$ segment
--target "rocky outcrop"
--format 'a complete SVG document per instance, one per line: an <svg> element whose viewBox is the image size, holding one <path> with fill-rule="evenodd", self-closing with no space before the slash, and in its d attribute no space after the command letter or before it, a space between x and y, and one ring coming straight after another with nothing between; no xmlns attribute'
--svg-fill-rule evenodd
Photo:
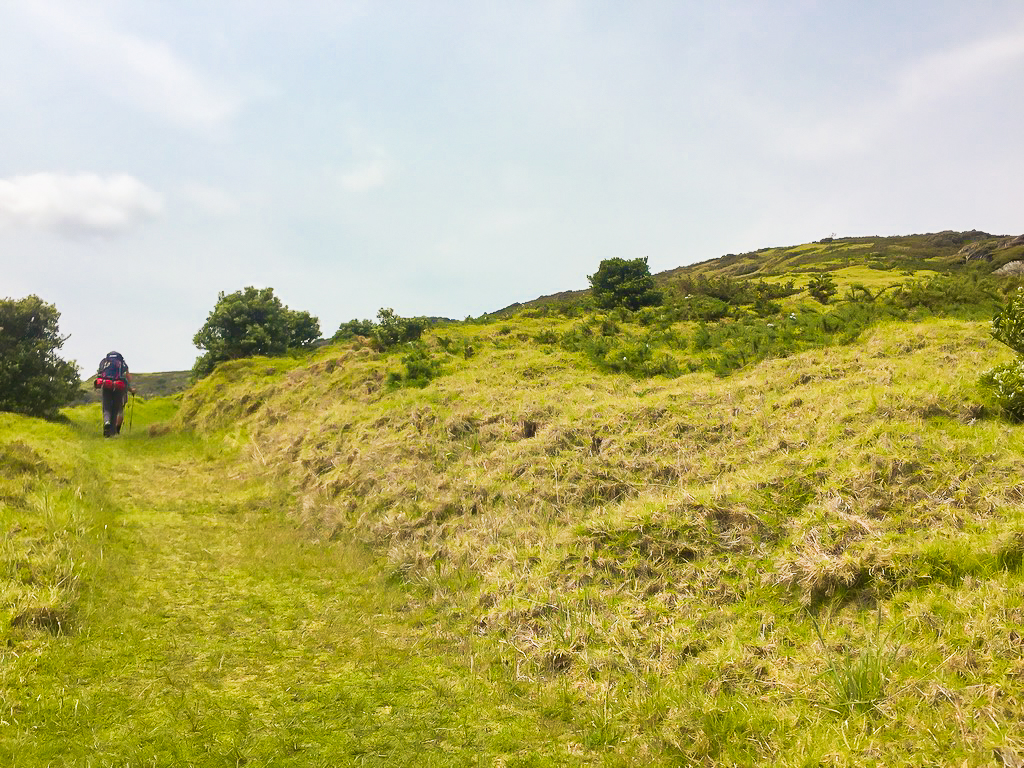
<svg viewBox="0 0 1024 768"><path fill-rule="evenodd" d="M1024 275L1024 261L1017 260L1009 262L993 272L993 274L1001 276L1013 276Z"/></svg>
<svg viewBox="0 0 1024 768"><path fill-rule="evenodd" d="M957 257L962 258L965 263L980 260L991 261L991 255L995 248L995 244L988 242L981 242L966 245L958 251Z"/></svg>

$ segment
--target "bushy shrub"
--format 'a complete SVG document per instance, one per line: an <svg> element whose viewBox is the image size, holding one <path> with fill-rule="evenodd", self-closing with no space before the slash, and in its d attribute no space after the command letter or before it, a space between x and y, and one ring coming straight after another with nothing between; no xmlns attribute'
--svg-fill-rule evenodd
<svg viewBox="0 0 1024 768"><path fill-rule="evenodd" d="M1007 300L1003 306L993 317L991 334L999 341L1005 344L1017 353L1017 358L1012 362L995 367L982 375L979 382L981 389L1003 413L1015 420L1020 421L1024 420L1024 295L1024 289L1018 289Z"/></svg>
<svg viewBox="0 0 1024 768"><path fill-rule="evenodd" d="M601 371L613 373L623 373L639 378L658 376L674 377L679 375L680 371L677 361L666 353L657 354L650 344L642 341L624 342L603 337L596 337L588 347L587 351L591 359Z"/></svg>
<svg viewBox="0 0 1024 768"><path fill-rule="evenodd" d="M381 308L378 313L378 322L372 333L375 346L381 350L386 350L398 344L419 341L427 324L422 318L404 318L399 316L390 308Z"/></svg>
<svg viewBox="0 0 1024 768"><path fill-rule="evenodd" d="M60 315L55 306L45 302L37 296L31 295L20 300L8 299L0 300L0 411L7 411L26 415L51 417L56 416L58 408L72 402L79 388L78 368L74 363L63 360L57 354L66 339L59 334L58 321Z"/></svg>
<svg viewBox="0 0 1024 768"><path fill-rule="evenodd" d="M206 352L197 359L193 367L193 376L201 377L211 373L217 364L225 361L258 355L273 356L283 355L290 349L307 346L319 338L320 332L318 319L305 312L297 312L289 309L275 296L272 288L259 289L251 286L231 294L219 293L217 302L203 326L194 336L193 344Z"/></svg>
<svg viewBox="0 0 1024 768"><path fill-rule="evenodd" d="M709 296L695 295L684 298L682 303L683 313L682 319L708 322L721 319L728 316L730 308L729 304L721 299Z"/></svg>
<svg viewBox="0 0 1024 768"><path fill-rule="evenodd" d="M980 387L994 405L1010 418L1016 421L1024 421L1024 358L1019 357L1012 362L997 366L983 374L980 379Z"/></svg>
<svg viewBox="0 0 1024 768"><path fill-rule="evenodd" d="M681 276L672 281L680 294L688 297L705 297L712 298L733 306L741 306L755 303L758 299L771 300L784 298L799 292L792 280L783 283L771 283L759 280L739 279L722 275L709 276L702 274Z"/></svg>
<svg viewBox="0 0 1024 768"><path fill-rule="evenodd" d="M440 375L442 371L442 365L440 360L432 355L427 345L421 342L410 343L407 353L401 359L405 370L389 373L389 380L392 384L397 385L424 388L432 380Z"/></svg>
<svg viewBox="0 0 1024 768"><path fill-rule="evenodd" d="M597 306L606 309L622 307L632 310L660 304L662 300L662 293L656 288L646 257L629 260L618 258L602 260L597 271L588 277L592 288L592 295Z"/></svg>
<svg viewBox="0 0 1024 768"><path fill-rule="evenodd" d="M994 316L992 322L992 335L996 339L1009 347L1019 354L1024 355L1024 289L1019 288L1008 299L1004 305Z"/></svg>
<svg viewBox="0 0 1024 768"><path fill-rule="evenodd" d="M997 298L996 286L991 279L984 279L975 274L967 275L936 275L926 280L910 280L889 293L884 294L885 301L893 305L908 309L922 308L934 313L959 311L968 308L983 309L990 311ZM1011 309L1011 314L1020 312L1020 308ZM1007 306L1014 304L1012 297Z"/></svg>
<svg viewBox="0 0 1024 768"><path fill-rule="evenodd" d="M367 338L371 337L375 328L375 324L370 319L353 319L349 321L341 324L332 338L332 341L347 341L358 336Z"/></svg>
<svg viewBox="0 0 1024 768"><path fill-rule="evenodd" d="M807 290L811 296L821 304L828 304L832 296L836 294L838 290L837 284L832 276L828 274L823 274L812 277L808 284Z"/></svg>

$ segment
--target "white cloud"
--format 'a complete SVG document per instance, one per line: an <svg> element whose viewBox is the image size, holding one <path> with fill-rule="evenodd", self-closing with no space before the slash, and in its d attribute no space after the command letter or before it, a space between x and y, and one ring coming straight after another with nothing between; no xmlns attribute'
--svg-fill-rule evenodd
<svg viewBox="0 0 1024 768"><path fill-rule="evenodd" d="M391 155L385 150L378 148L369 152L370 157L341 174L340 183L343 189L352 192L363 192L385 186L397 172L397 164Z"/></svg>
<svg viewBox="0 0 1024 768"><path fill-rule="evenodd" d="M0 227L27 228L54 232L66 236L97 235L117 235L161 214L163 207L160 195L130 175L121 174L104 177L94 174L67 175L48 173L37 173L0 180Z"/></svg>
<svg viewBox="0 0 1024 768"><path fill-rule="evenodd" d="M938 99L958 89L968 87L985 78L997 77L1019 60L1024 59L1024 29L1017 29L1010 32L971 42L953 49L932 54L915 62L901 74L896 98L900 103L913 105Z"/></svg>
<svg viewBox="0 0 1024 768"><path fill-rule="evenodd" d="M125 101L145 111L187 126L208 128L222 124L231 118L241 106L241 97L213 83L176 55L167 44L119 31L102 19L89 18L72 11L72 7L44 0L36 0L19 6L36 24L43 39L53 47L59 57L70 59L77 72L85 73L113 98Z"/></svg>
<svg viewBox="0 0 1024 768"><path fill-rule="evenodd" d="M925 55L911 61L895 73L888 89L855 102L836 114L820 117L806 109L797 111L795 115L783 118L774 110L764 110L770 119L759 118L781 149L788 154L821 159L874 151L894 127L919 120L923 111L946 100L956 99L969 90L1000 78L1024 61L1024 29L1018 28ZM821 111L815 106L814 113Z"/></svg>
<svg viewBox="0 0 1024 768"><path fill-rule="evenodd" d="M207 215L219 218L225 218L237 215L241 212L242 207L238 200L222 189L199 183L190 183L183 186L182 191L183 196L193 205Z"/></svg>

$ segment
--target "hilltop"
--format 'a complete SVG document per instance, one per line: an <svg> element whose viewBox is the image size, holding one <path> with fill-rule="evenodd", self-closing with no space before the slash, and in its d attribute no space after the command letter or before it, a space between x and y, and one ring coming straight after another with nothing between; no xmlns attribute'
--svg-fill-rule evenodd
<svg viewBox="0 0 1024 768"><path fill-rule="evenodd" d="M1014 280L992 275L1024 252L1022 240L970 232L893 238L845 238L718 259L658 276L671 289L664 307L596 312L578 293L427 331L421 345L380 351L364 339L325 347L303 359L255 359L226 363L187 393L173 424L242 445L254 462L301 486L301 521L316 538L355 538L374 548L437 615L437 631L491 653L510 675L528 685L554 718L590 723L588 747L652 763L682 759L707 764L989 764L993 748L1014 755L1016 725L1024 716L1018 625L1024 611L1020 579L1024 535L1016 427L988 414L975 387L979 372L1010 355L988 334L988 319ZM812 278L824 272L837 284L833 299L824 305L806 293Z"/></svg>
<svg viewBox="0 0 1024 768"><path fill-rule="evenodd" d="M971 269L986 273L994 272L1013 262L1024 261L1024 236L998 236L974 230L963 232L946 231L938 233L901 236L824 238L813 243L784 247L767 247L741 254L730 254L654 274L655 279L662 287L671 289L681 278L699 275L723 277L772 278L803 275L822 271L833 272L846 269L856 270L866 267L879 272L922 271L947 274ZM525 302L513 304L494 313L499 316L541 306L579 301L587 295L587 290L570 290L544 296Z"/></svg>

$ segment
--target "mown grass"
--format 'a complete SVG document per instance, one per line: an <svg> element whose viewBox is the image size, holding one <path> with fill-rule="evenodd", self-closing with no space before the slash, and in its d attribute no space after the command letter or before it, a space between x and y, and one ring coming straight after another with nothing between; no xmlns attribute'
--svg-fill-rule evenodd
<svg viewBox="0 0 1024 768"><path fill-rule="evenodd" d="M3 513L27 527L38 510L41 521L31 540L41 544L25 556L35 571L55 575L39 583L39 596L18 595L9 605L0 654L0 763L12 766L73 765L585 765L601 761L570 727L546 719L500 669L479 661L460 638L435 630L431 612L420 608L356 545L307 537L286 514L294 498L289 485L236 463L237 438L162 434L174 407L166 401L138 402L132 432L110 441L101 439L95 407L73 409L70 424L54 425L6 417L0 436L7 460L28 466L26 505L14 506L6 494ZM69 619L60 623L10 621L11 614L55 603ZM49 517L30 503L34 493L51 499ZM48 463L45 476L35 472L39 459L21 445L35 446ZM18 570L7 567L6 590L20 590Z"/></svg>

